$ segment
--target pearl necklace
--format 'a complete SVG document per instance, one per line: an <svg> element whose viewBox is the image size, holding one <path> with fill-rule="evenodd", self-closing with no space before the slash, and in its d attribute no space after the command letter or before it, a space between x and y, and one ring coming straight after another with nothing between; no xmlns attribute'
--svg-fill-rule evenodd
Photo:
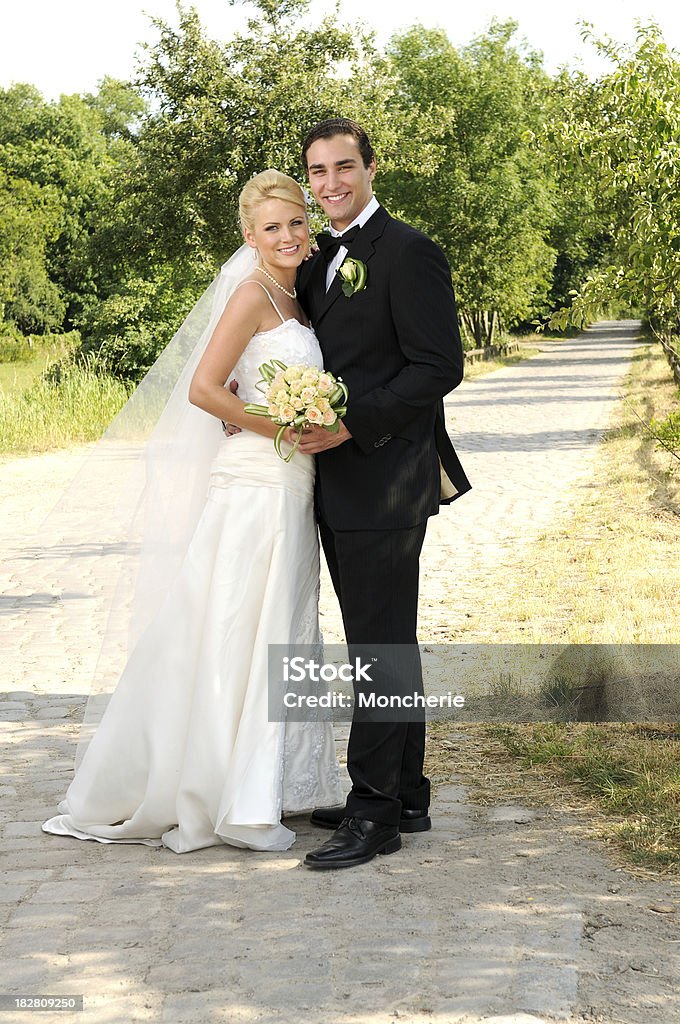
<svg viewBox="0 0 680 1024"><path fill-rule="evenodd" d="M288 290L282 285L266 270L262 266L258 265L256 269L263 273L271 282L291 299L297 299L297 293L295 287L294 287L292 292Z"/></svg>

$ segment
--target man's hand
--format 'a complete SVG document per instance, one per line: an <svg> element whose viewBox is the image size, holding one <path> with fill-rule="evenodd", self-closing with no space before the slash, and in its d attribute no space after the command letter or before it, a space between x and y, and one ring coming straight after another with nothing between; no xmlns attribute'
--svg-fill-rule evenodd
<svg viewBox="0 0 680 1024"><path fill-rule="evenodd" d="M235 425L221 421L225 435L228 436L241 432L241 428ZM229 384L229 389L232 394L236 395L238 390L238 383L234 378Z"/></svg>
<svg viewBox="0 0 680 1024"><path fill-rule="evenodd" d="M336 434L315 425L307 425L303 431L299 446L299 451L305 454L313 455L319 452L339 446L352 436L341 420L339 430Z"/></svg>

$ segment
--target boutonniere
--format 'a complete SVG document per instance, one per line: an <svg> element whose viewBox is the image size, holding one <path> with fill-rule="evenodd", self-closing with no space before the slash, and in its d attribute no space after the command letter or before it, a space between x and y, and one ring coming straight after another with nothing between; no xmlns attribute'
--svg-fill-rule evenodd
<svg viewBox="0 0 680 1024"><path fill-rule="evenodd" d="M345 296L350 297L354 294L365 289L367 281L367 267L362 261L347 257L339 268L338 272L343 280L342 289Z"/></svg>

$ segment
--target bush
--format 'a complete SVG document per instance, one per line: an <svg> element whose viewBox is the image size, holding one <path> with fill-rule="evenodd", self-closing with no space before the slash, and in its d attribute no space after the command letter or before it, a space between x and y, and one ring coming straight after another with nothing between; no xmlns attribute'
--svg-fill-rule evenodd
<svg viewBox="0 0 680 1024"><path fill-rule="evenodd" d="M48 333L41 335L24 335L15 326L3 323L0 327L0 363L29 362L41 355L48 355L58 359L70 358L80 345L80 335L78 331L73 331L66 333Z"/></svg>
<svg viewBox="0 0 680 1024"><path fill-rule="evenodd" d="M665 419L652 419L649 426L659 442L659 446L678 453L680 452L680 408L669 414Z"/></svg>
<svg viewBox="0 0 680 1024"><path fill-rule="evenodd" d="M86 311L82 352L86 356L93 355L100 370L127 382L138 383L173 336L206 285L202 284L195 288L173 281L171 268L162 267L149 279L129 278L123 283L119 292L99 302Z"/></svg>
<svg viewBox="0 0 680 1024"><path fill-rule="evenodd" d="M35 356L31 339L26 337L10 324L1 324L0 329L0 362L5 363L28 362Z"/></svg>
<svg viewBox="0 0 680 1024"><path fill-rule="evenodd" d="M93 356L100 371L125 382L136 383L140 381L171 336L163 329L163 325L152 327L146 323L137 327L129 327L120 333L104 339L97 346L92 339L88 339L83 347L82 355L85 359Z"/></svg>

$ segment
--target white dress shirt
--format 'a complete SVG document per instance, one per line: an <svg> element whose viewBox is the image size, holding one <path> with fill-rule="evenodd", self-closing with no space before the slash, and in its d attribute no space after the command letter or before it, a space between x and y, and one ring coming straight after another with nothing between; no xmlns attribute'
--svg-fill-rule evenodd
<svg viewBox="0 0 680 1024"><path fill-rule="evenodd" d="M380 205L375 196L372 196L368 203L354 221L341 231L334 229L332 225L329 225L330 234L334 237L337 237L349 230L356 225L363 227L373 214L378 210ZM347 255L348 251L347 247L341 246L337 254L329 264L327 268L326 291L329 290L336 273Z"/></svg>

